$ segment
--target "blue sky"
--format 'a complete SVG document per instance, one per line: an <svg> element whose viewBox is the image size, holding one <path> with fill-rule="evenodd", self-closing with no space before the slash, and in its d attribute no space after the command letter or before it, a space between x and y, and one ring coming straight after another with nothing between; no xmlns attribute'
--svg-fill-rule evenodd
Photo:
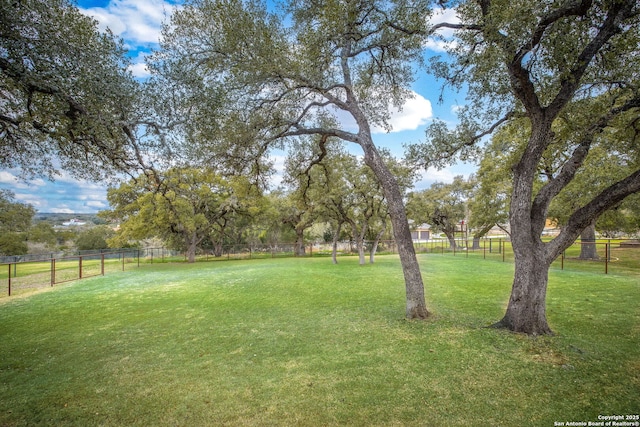
<svg viewBox="0 0 640 427"><path fill-rule="evenodd" d="M154 0L78 0L77 4L81 11L97 20L101 29L109 28L117 36L122 38L133 62L132 71L140 79L149 75L144 65L144 57L157 46L161 25L176 7L176 1ZM38 212L83 213L92 213L109 208L106 198L106 185L78 180L64 173L53 182L43 179L37 179L24 183L17 180L18 171L0 170L0 188L8 188L14 192L18 201L31 204ZM401 156L403 144L425 140L425 128L435 117L451 122L455 121L455 109L464 103L464 95L448 92L444 94L445 102L441 104L437 102L440 95L442 83L423 72L414 84L415 97L407 102L401 112L393 112L391 133L375 132L374 139L377 145L390 148L395 155ZM456 174L468 175L476 168L463 164L440 170L429 170L424 172L415 188L425 188L435 181L450 182ZM427 54L442 53L441 45L434 41L427 45ZM452 21L451 12L445 12L440 16L433 19ZM282 164L284 158L276 158L276 165Z"/></svg>

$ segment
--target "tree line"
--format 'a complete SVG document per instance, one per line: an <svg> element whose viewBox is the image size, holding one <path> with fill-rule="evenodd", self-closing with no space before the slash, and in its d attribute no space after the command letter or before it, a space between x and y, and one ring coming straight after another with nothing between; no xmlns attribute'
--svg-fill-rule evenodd
<svg viewBox="0 0 640 427"><path fill-rule="evenodd" d="M283 1L276 9L254 0L191 0L171 16L163 31L159 49L147 62L153 76L141 83L131 76L122 43L108 33L102 33L67 0L27 0L1 3L0 106L1 167L20 167L26 177L45 173L52 177L62 168L79 176L100 179L130 175L129 194L115 190L110 194L123 214L144 217L148 212L134 210L132 197L152 199L166 211L162 227L189 208L189 201L198 191L215 193L211 206L224 199L227 207L195 215L189 229L198 230L204 218L224 222L222 211L252 210L226 193L215 180L222 179L246 192L265 192L273 165L268 155L283 149L300 169L290 177L306 210L318 190L330 199L331 191L313 188L316 183L339 181L329 174L340 168L318 168L338 159L345 143L358 149L385 202L390 228L398 247L406 290L406 317L428 318L423 280L412 243L407 201L407 186L397 164L412 171L462 160L501 159L507 179L483 190L495 196L482 199L507 216L515 257L515 273L506 314L495 326L530 334L551 334L545 310L549 266L570 244L611 210L626 211L625 200L640 190L638 43L640 39L640 6L634 0L545 2L541 1L472 0L451 2L422 0L370 1ZM394 162L375 144L372 127L389 128L389 106L400 108L411 95L411 85L420 73L432 73L452 88L465 90L466 103L460 110L456 127L435 119L422 142L407 145L403 161ZM564 227L551 241L540 238L549 216L556 216ZM433 40L441 42L448 55L426 58L425 45ZM455 10L455 21L434 23L434 12L444 7ZM362 233L362 225L336 221L333 228L350 227L354 234ZM300 224L308 218L295 207L292 218ZM339 211L345 207L328 201L322 209ZM361 214L377 216L376 207L366 207ZM346 176L349 185L355 185L358 176ZM343 116L349 116L355 125L344 125ZM187 243L192 244L202 238L195 233ZM173 191L174 182L188 193ZM149 196L136 192L139 185Z"/></svg>

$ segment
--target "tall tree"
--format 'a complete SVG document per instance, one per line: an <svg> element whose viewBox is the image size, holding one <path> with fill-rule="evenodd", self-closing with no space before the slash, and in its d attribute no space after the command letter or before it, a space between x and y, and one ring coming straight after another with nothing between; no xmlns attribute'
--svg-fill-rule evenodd
<svg viewBox="0 0 640 427"><path fill-rule="evenodd" d="M254 194L244 192L248 187L241 177L228 180L209 170L186 168L174 168L152 180L147 174L123 184L118 188L109 188L107 196L113 210L101 214L111 219L121 221L118 235L108 242L116 246L126 246L129 240L138 240L151 237L161 237L173 248L185 250L189 262L194 262L197 248L203 240L210 239L215 231L214 240L222 231L219 227L224 223L223 219L246 208L244 203L253 198Z"/></svg>
<svg viewBox="0 0 640 427"><path fill-rule="evenodd" d="M479 141L502 125L518 118L527 119L528 138L511 169L513 182L510 204L510 225L516 265L511 294L505 315L496 325L527 334L547 334L552 332L546 317L546 296L549 266L600 214L640 189L640 153L638 149L640 102L640 57L637 53L640 37L640 4L635 0L522 1L490 0L468 0L454 3L460 22L438 23L432 30L447 28L456 30L456 43L450 45L452 62L436 62L436 71L454 85L467 84L470 103L460 117L460 126L452 133L441 122L431 127L431 144L413 152L435 163L453 153L466 157L477 153ZM543 242L541 236L552 200L574 179L594 145L609 133L617 133L615 151L625 154L629 173L622 178L609 181L599 192L572 212L560 234L550 242ZM552 148L563 153L562 164L555 173L545 176L540 187L535 185L545 154ZM572 132L555 132L554 126L560 121Z"/></svg>
<svg viewBox="0 0 640 427"><path fill-rule="evenodd" d="M373 141L372 126L388 127L389 105L400 107L410 95L408 88L413 78L412 64L421 59L428 4L427 0L371 1L287 1L274 12L269 11L264 3L250 0L193 0L173 16L163 35L162 50L156 57L156 71L183 84L185 94L206 93L209 101L202 109L192 103L195 113L190 131L195 136L191 141L204 143L210 153L220 157L240 158L262 155L271 147L280 147L294 136L319 135L318 144L332 136L361 147L365 161L381 184L387 200L406 284L406 317L411 318L426 318L429 314L425 303L423 282L412 241L403 201L403 194L395 176L388 168ZM355 123L355 128L340 123L337 113L349 116ZM216 135L234 136L222 141Z"/></svg>
<svg viewBox="0 0 640 427"><path fill-rule="evenodd" d="M143 137L145 124L150 125L146 110L142 106L141 87L128 70L128 64L123 45L109 33L100 33L94 20L81 14L70 0L1 0L0 8L0 168L20 168L24 177L43 175L54 178L61 168L81 177L99 179L118 171L127 171L138 168L143 157L146 145L156 139ZM157 131L158 127L152 126L146 130Z"/></svg>

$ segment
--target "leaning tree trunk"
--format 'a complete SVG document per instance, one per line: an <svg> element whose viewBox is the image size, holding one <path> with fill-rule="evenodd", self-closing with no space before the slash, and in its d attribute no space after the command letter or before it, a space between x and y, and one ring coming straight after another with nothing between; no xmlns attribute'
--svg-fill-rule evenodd
<svg viewBox="0 0 640 427"><path fill-rule="evenodd" d="M450 245L450 249L455 249L457 246L455 239L455 235L450 232L446 231L445 230L445 234L448 240Z"/></svg>
<svg viewBox="0 0 640 427"><path fill-rule="evenodd" d="M596 239L595 230L595 219L590 225L583 230L580 236L581 249L579 258L582 259L596 260L600 258L599 257L597 251Z"/></svg>
<svg viewBox="0 0 640 427"><path fill-rule="evenodd" d="M364 158L365 162L372 170L382 186L388 204L394 236L396 241L405 281L406 301L406 317L410 319L424 319L429 316L424 295L424 286L419 265L417 259L404 204L403 196L397 181L385 164L370 138L360 142L365 154Z"/></svg>
<svg viewBox="0 0 640 427"><path fill-rule="evenodd" d="M482 228L478 230L477 231L473 236L473 244L472 248L473 250L477 250L481 248L480 244L480 240L493 228L493 224L489 225L486 225Z"/></svg>
<svg viewBox="0 0 640 427"><path fill-rule="evenodd" d="M373 264L375 260L375 255L377 251L379 244L379 242L386 230L386 225L383 224L383 226L381 230L376 236L373 242L370 252L370 261L369 259L370 264Z"/></svg>
<svg viewBox="0 0 640 427"><path fill-rule="evenodd" d="M213 240L212 242L213 244L213 255L216 257L222 257L223 253L223 247L222 240L218 241Z"/></svg>

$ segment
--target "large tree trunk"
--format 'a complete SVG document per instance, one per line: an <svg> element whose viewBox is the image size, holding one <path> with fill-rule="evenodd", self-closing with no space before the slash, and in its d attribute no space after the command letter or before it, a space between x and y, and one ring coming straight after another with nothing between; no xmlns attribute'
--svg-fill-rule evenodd
<svg viewBox="0 0 640 427"><path fill-rule="evenodd" d="M481 237L479 237L473 236L472 250L476 250L481 249L480 243Z"/></svg>
<svg viewBox="0 0 640 427"><path fill-rule="evenodd" d="M304 257L306 253L306 250L304 242L304 229L302 228L296 228L296 239L294 251L295 251L295 255L298 256Z"/></svg>
<svg viewBox="0 0 640 427"><path fill-rule="evenodd" d="M494 326L504 327L512 331L535 335L551 334L553 330L549 327L546 317L546 296L549 265L545 262L542 249L533 243L529 245L518 245L524 247L514 247L515 259L515 271L511 294L506 312L502 320Z"/></svg>
<svg viewBox="0 0 640 427"><path fill-rule="evenodd" d="M398 246L398 251L405 281L406 301L406 317L410 319L426 319L429 315L425 300L423 283L420 269L417 259L404 204L402 193L395 177L389 170L370 139L361 143L365 154L364 158L365 162L373 171L380 182L388 202L390 215L395 239Z"/></svg>
<svg viewBox="0 0 640 427"><path fill-rule="evenodd" d="M222 257L223 253L223 246L222 242L216 242L214 246L214 256L217 257Z"/></svg>
<svg viewBox="0 0 640 427"><path fill-rule="evenodd" d="M195 262L197 246L200 240L196 237L195 233L191 234L193 235L187 236L186 235L187 251L187 258L189 263L193 263Z"/></svg>
<svg viewBox="0 0 640 427"><path fill-rule="evenodd" d="M597 252L595 224L595 219L590 225L583 230L580 236L581 250L579 258L582 259L596 260L600 258L599 257Z"/></svg>
<svg viewBox="0 0 640 427"><path fill-rule="evenodd" d="M547 255L541 237L546 219L546 206L532 203L533 182L535 174L536 156L525 154L513 170L514 174L510 208L511 239L515 260L515 271L509 303L504 317L496 326L505 327L513 331L534 335L552 334L546 318L546 294L548 279L548 270L553 259ZM537 146L545 146L540 142L548 137L547 131L539 127L532 133L530 145Z"/></svg>
<svg viewBox="0 0 640 427"><path fill-rule="evenodd" d="M451 249L455 249L457 246L455 239L455 234L445 230L444 232L449 242L450 248Z"/></svg>
<svg viewBox="0 0 640 427"><path fill-rule="evenodd" d="M486 225L478 230L477 231L473 236L473 245L471 249L476 250L481 248L480 244L480 240L493 228L493 224L489 225Z"/></svg>

